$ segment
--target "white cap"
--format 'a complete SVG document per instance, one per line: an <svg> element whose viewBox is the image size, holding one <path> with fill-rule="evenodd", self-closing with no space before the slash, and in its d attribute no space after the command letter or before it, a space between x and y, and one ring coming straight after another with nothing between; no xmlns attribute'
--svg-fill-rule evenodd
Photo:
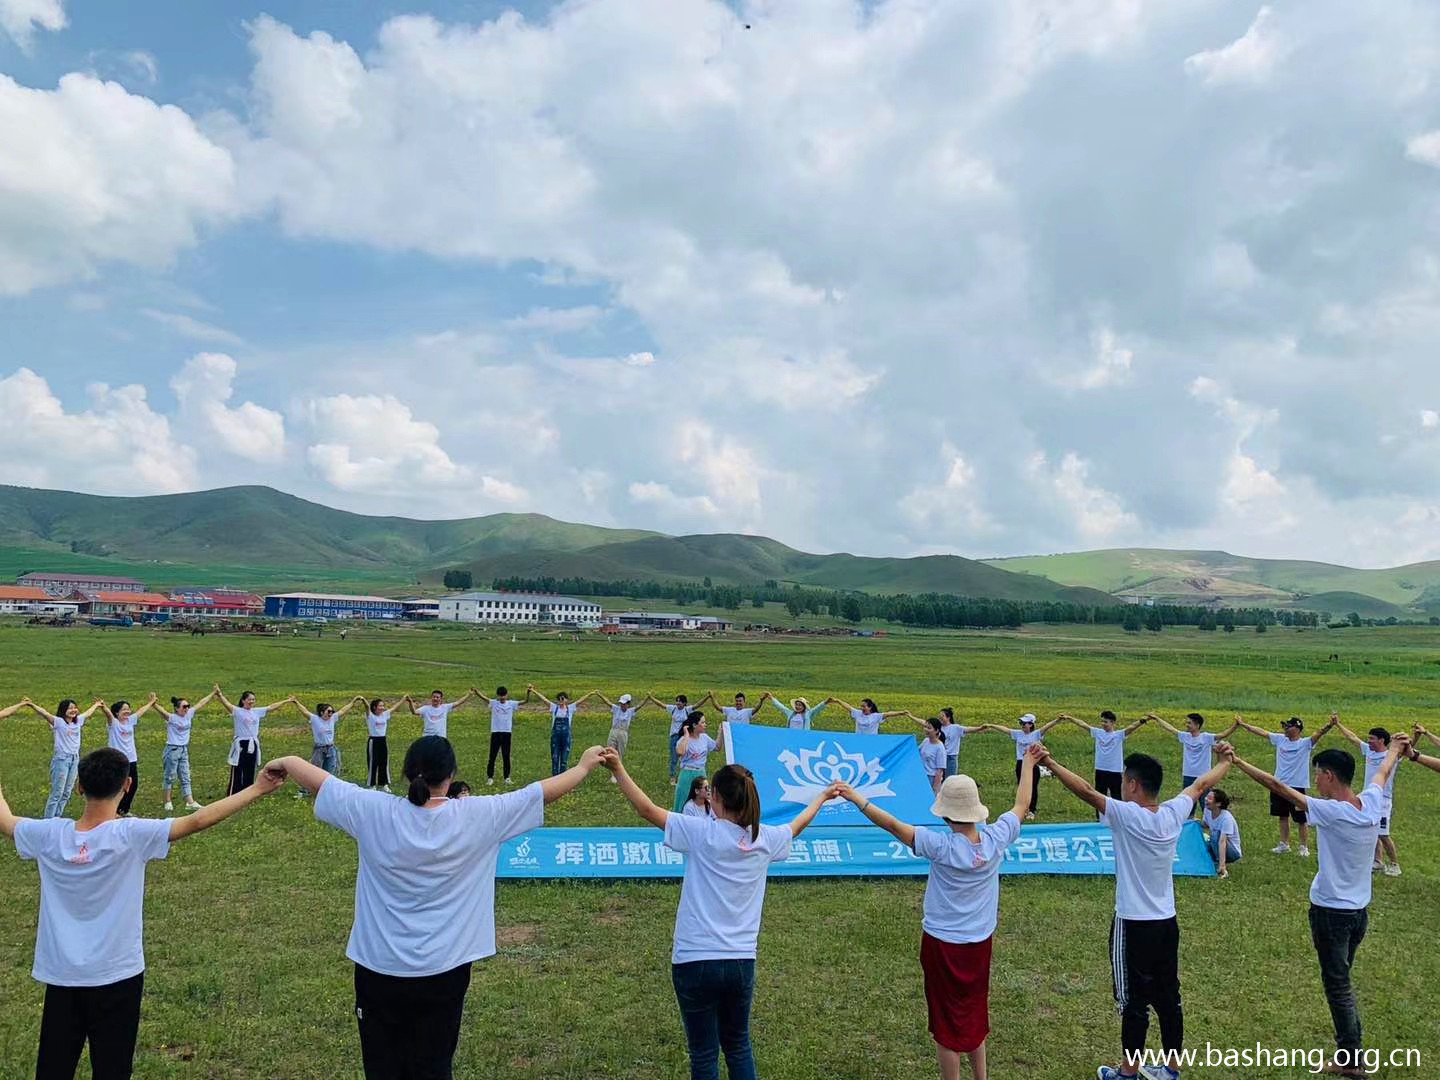
<svg viewBox="0 0 1440 1080"><path fill-rule="evenodd" d="M632 697L629 693L625 693L618 698L618 702L623 705L628 704L632 701Z"/></svg>
<svg viewBox="0 0 1440 1080"><path fill-rule="evenodd" d="M1037 723L1036 718L1033 713L1026 713L1019 718L1019 723L1023 724L1029 724L1033 725Z"/></svg>

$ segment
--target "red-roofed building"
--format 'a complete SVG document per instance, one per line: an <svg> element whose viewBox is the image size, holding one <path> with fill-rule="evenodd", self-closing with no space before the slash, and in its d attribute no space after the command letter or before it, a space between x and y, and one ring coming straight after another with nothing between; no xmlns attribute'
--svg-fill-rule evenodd
<svg viewBox="0 0 1440 1080"><path fill-rule="evenodd" d="M74 602L58 600L40 587L0 585L0 614L22 614L43 613L58 614L75 611L77 606Z"/></svg>
<svg viewBox="0 0 1440 1080"><path fill-rule="evenodd" d="M69 598L78 604L80 615L114 615L175 614L182 605L161 594L144 592L136 593L124 591L120 592L75 590Z"/></svg>
<svg viewBox="0 0 1440 1080"><path fill-rule="evenodd" d="M169 598L180 606L171 613L178 616L258 617L264 615L264 600L260 596L242 591L228 588L194 589L173 590Z"/></svg>
<svg viewBox="0 0 1440 1080"><path fill-rule="evenodd" d="M76 590L135 593L146 593L145 583L133 578L83 574L74 572L34 572L23 575L17 579L17 585L42 588L52 596L63 596Z"/></svg>

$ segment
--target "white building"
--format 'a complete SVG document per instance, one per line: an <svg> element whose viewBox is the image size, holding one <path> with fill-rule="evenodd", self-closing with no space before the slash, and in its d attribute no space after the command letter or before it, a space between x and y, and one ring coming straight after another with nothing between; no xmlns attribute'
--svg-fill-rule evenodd
<svg viewBox="0 0 1440 1080"><path fill-rule="evenodd" d="M608 632L698 631L711 632L728 631L733 626L730 621L710 616L704 616L685 613L674 613L630 611L610 613L604 616L602 628Z"/></svg>
<svg viewBox="0 0 1440 1080"><path fill-rule="evenodd" d="M549 594L509 592L470 592L440 598L440 620L480 623L599 626L602 610L599 604L572 597Z"/></svg>

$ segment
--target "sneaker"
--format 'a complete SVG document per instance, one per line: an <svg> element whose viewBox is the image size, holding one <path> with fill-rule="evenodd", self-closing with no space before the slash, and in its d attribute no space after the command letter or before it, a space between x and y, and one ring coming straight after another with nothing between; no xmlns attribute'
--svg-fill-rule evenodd
<svg viewBox="0 0 1440 1080"><path fill-rule="evenodd" d="M487 780L487 786L494 786L495 781L493 777L489 777Z"/></svg>
<svg viewBox="0 0 1440 1080"><path fill-rule="evenodd" d="M1371 866L1372 873L1381 871L1383 868L1383 863L1377 859L1372 862L1372 868Z"/></svg>
<svg viewBox="0 0 1440 1080"><path fill-rule="evenodd" d="M1300 857L1307 858L1311 855L1308 846L1301 846L1298 853Z"/></svg>
<svg viewBox="0 0 1440 1080"><path fill-rule="evenodd" d="M1392 863L1385 866L1383 872L1385 876L1397 877L1401 875L1402 871L1398 864Z"/></svg>
<svg viewBox="0 0 1440 1080"><path fill-rule="evenodd" d="M1033 811L1028 811L1025 815L1025 820L1035 820L1035 815Z"/></svg>
<svg viewBox="0 0 1440 1080"><path fill-rule="evenodd" d="M1147 1080L1178 1080L1179 1072L1165 1064L1141 1066L1139 1075Z"/></svg>
<svg viewBox="0 0 1440 1080"><path fill-rule="evenodd" d="M1101 1065L1097 1070L1096 1074L1097 1080L1134 1080L1140 1074L1122 1074L1117 1067Z"/></svg>
<svg viewBox="0 0 1440 1080"><path fill-rule="evenodd" d="M170 801L166 801L163 806L164 811L173 811L173 803Z"/></svg>
<svg viewBox="0 0 1440 1080"><path fill-rule="evenodd" d="M391 793L393 794L391 786L388 784L382 786L382 790L386 793Z"/></svg>
<svg viewBox="0 0 1440 1080"><path fill-rule="evenodd" d="M185 807L190 810L197 810L204 807L201 803L193 799L187 799L185 803Z"/></svg>
<svg viewBox="0 0 1440 1080"><path fill-rule="evenodd" d="M513 786L513 780L509 777L504 777L504 783L509 786Z"/></svg>
<svg viewBox="0 0 1440 1080"><path fill-rule="evenodd" d="M1282 842L1271 849L1272 853L1279 854L1289 853L1290 847L1288 843L1284 843Z"/></svg>

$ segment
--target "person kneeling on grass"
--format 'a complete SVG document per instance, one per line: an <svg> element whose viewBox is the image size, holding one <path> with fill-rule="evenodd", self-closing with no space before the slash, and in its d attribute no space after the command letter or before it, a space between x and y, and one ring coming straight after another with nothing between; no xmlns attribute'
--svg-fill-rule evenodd
<svg viewBox="0 0 1440 1080"><path fill-rule="evenodd" d="M1212 858L1216 863L1219 878L1228 878L1228 865L1241 860L1242 854L1239 829L1234 817L1229 808L1231 800L1227 793L1216 787L1206 796L1203 823L1209 834L1208 844Z"/></svg>
<svg viewBox="0 0 1440 1080"><path fill-rule="evenodd" d="M712 819L675 813L657 806L628 775L617 749L606 748L600 762L615 774L621 791L644 820L663 830L666 846L687 855L674 935L672 979L686 1034L692 1080L719 1080L719 1056L723 1048L730 1080L753 1080L757 1075L748 1031L755 980L755 958L769 864L788 859L792 840L809 825L826 801L838 797L838 785L824 789L788 826L762 825L760 797L749 769L734 764L721 767L712 778Z"/></svg>
<svg viewBox="0 0 1440 1080"><path fill-rule="evenodd" d="M131 1075L139 1025L145 966L142 938L145 863L166 857L171 844L217 824L277 788L280 780L262 777L246 789L178 819L119 818L118 805L131 786L130 763L123 752L108 747L88 753L78 764L78 784L86 805L78 822L67 818L31 819L14 816L0 791L0 833L13 838L19 857L38 862L41 888L39 919L32 976L46 986L35 1075L38 1080L72 1080L85 1042L89 1041L93 1080L127 1080Z"/></svg>
<svg viewBox="0 0 1440 1080"><path fill-rule="evenodd" d="M1272 793L1306 812L1317 828L1318 866L1310 891L1309 921L1312 939L1318 957L1325 994L1335 1028L1336 1054L1324 1072L1349 1077L1364 1077L1362 1025L1350 977L1356 952L1368 930L1368 910L1372 893L1371 863L1384 809L1384 787L1402 755L1408 756L1409 742L1403 735L1393 736L1385 758L1370 782L1357 797L1351 787L1355 773L1355 759L1346 751L1329 748L1314 757L1314 780L1318 798L1299 791L1228 751L1233 764Z"/></svg>
<svg viewBox="0 0 1440 1080"><path fill-rule="evenodd" d="M975 1080L987 1080L986 1043L990 1029L988 1003L992 946L998 916L999 872L1005 853L1020 833L1043 748L1031 747L1025 756L1013 807L992 825L986 824L989 810L981 803L976 782L965 774L944 778L931 812L945 820L951 831L916 827L899 821L845 784L838 785L839 795L856 805L866 817L931 863L925 892L920 955L931 1034L936 1044L941 1080L959 1080L961 1054L968 1055Z"/></svg>

